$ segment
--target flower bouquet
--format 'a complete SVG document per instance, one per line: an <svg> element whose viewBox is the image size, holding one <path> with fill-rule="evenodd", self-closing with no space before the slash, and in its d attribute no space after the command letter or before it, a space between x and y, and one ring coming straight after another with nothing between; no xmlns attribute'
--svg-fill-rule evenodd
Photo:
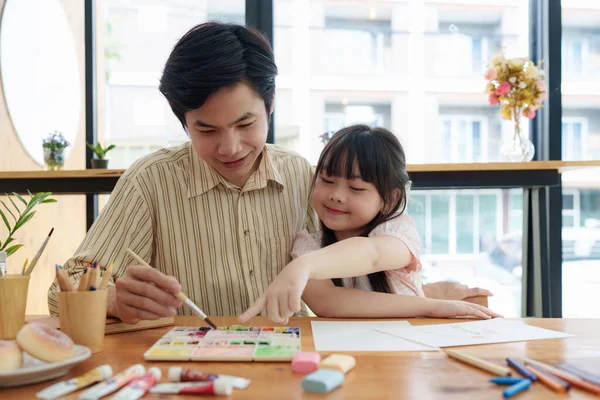
<svg viewBox="0 0 600 400"><path fill-rule="evenodd" d="M545 74L541 67L541 62L537 65L525 58L517 58L507 59L500 53L492 58L490 67L485 74L485 78L488 82L486 86L489 104L500 106L499 113L503 119L514 121L514 133L511 139L502 146L501 153L510 161L531 161L534 154L534 147L530 140L524 137L521 131L521 120L523 116L530 119L535 118L537 110L542 107L542 103L547 94L547 85L544 79Z"/></svg>

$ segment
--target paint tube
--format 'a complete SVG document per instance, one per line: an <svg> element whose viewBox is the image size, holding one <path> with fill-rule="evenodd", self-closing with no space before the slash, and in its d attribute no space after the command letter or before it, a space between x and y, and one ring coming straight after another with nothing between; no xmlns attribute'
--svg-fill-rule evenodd
<svg viewBox="0 0 600 400"><path fill-rule="evenodd" d="M119 389L129 383L136 378L141 377L145 372L145 367L141 364L135 364L118 374L88 389L80 394L79 399L90 400L95 399L99 399Z"/></svg>
<svg viewBox="0 0 600 400"><path fill-rule="evenodd" d="M208 374L197 370L178 367L170 367L168 374L168 380L176 382L204 382L219 379L231 382L232 386L237 389L244 389L248 387L251 381L250 380L238 377L225 375Z"/></svg>
<svg viewBox="0 0 600 400"><path fill-rule="evenodd" d="M152 366L144 375L139 378L135 379L125 387L120 390L112 399L125 400L136 400L142 397L162 376L160 369Z"/></svg>
<svg viewBox="0 0 600 400"><path fill-rule="evenodd" d="M56 399L77 390L87 386L93 383L101 381L112 376L112 368L106 364L95 368L83 375L52 385L37 393L36 397L46 400Z"/></svg>
<svg viewBox="0 0 600 400"><path fill-rule="evenodd" d="M228 396L231 395L233 390L232 383L228 381L220 379L204 382L167 383L165 384L159 384L150 389L150 393L157 394L202 394Z"/></svg>

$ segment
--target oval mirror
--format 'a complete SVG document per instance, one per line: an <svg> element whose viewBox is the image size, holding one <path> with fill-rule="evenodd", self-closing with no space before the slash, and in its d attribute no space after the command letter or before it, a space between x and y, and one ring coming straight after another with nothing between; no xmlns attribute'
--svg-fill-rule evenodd
<svg viewBox="0 0 600 400"><path fill-rule="evenodd" d="M51 132L60 131L72 146L75 139L79 122L81 102L80 72L73 35L66 14L58 0L6 0L0 21L0 73L9 115L17 135L28 153L37 162L43 166L42 140ZM65 158L67 157L71 146L66 149Z"/></svg>

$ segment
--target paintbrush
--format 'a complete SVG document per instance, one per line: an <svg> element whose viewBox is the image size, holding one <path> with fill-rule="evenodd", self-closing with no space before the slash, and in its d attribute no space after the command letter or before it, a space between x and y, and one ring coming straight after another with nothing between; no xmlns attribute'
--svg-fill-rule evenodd
<svg viewBox="0 0 600 400"><path fill-rule="evenodd" d="M23 265L22 271L22 275L25 275L26 268L28 263L28 259L27 257Z"/></svg>
<svg viewBox="0 0 600 400"><path fill-rule="evenodd" d="M194 303L181 291L174 295L179 299L193 311L197 316L201 318L210 326L214 329L217 329L217 327L203 311Z"/></svg>
<svg viewBox="0 0 600 400"><path fill-rule="evenodd" d="M35 256L32 260L24 274L25 275L30 275L35 267L45 248L54 230L54 228L52 228L39 249Z"/></svg>
<svg viewBox="0 0 600 400"><path fill-rule="evenodd" d="M217 329L217 327L203 311L194 303L181 291L173 295L181 300L184 304L188 306L195 314L201 318L210 326L214 329ZM129 254L142 265L148 267L152 268L151 266L134 252L130 249L127 249L128 254Z"/></svg>

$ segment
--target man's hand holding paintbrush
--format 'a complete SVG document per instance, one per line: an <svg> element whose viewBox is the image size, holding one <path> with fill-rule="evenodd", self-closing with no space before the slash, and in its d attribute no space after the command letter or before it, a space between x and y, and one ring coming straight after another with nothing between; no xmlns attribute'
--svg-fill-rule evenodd
<svg viewBox="0 0 600 400"><path fill-rule="evenodd" d="M216 325L206 316L203 311L187 298L181 291L181 286L174 277L166 275L153 268L145 261L128 248L127 253L142 265L130 265L123 276L116 281L116 288L109 288L108 314L120 318L124 323L134 324L142 320L155 320L163 317L174 316L177 308L185 304L197 315L206 321L206 323L216 329Z"/></svg>

